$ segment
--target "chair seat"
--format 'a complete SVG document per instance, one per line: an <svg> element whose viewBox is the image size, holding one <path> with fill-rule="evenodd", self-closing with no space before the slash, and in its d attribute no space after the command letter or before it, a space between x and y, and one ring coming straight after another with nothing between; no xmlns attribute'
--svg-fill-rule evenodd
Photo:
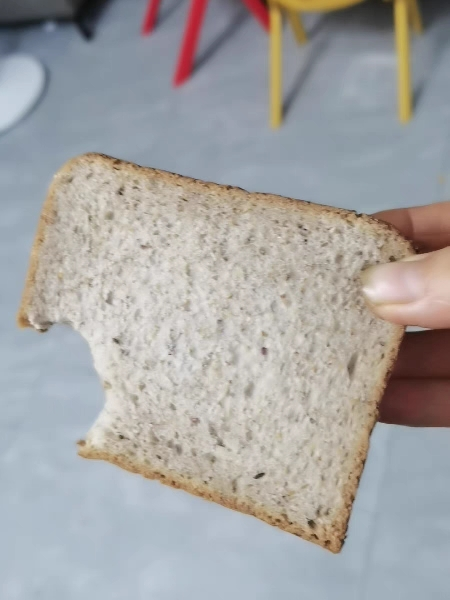
<svg viewBox="0 0 450 600"><path fill-rule="evenodd" d="M367 0L271 0L271 2L283 6L284 8L301 12L328 12L348 8L366 1Z"/></svg>

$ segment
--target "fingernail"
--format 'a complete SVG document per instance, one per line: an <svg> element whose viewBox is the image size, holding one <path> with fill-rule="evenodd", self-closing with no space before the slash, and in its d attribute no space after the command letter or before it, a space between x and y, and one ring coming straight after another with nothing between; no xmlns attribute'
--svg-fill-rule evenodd
<svg viewBox="0 0 450 600"><path fill-rule="evenodd" d="M366 270L362 273L363 292L369 302L375 305L400 304L408 304L416 301L423 297L424 291L423 271L421 267L421 260L426 256L422 255L416 255L408 258L402 261L371 267Z"/></svg>

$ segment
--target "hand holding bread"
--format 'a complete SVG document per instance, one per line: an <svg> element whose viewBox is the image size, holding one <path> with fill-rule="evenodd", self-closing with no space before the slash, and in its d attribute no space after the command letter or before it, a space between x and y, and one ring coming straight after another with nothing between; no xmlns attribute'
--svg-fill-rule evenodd
<svg viewBox="0 0 450 600"><path fill-rule="evenodd" d="M450 423L450 303L450 201L421 207L391 210L375 215L380 219L392 224L417 246L421 253L412 259L369 269L364 276L364 291L376 314L382 318L403 325L413 325L432 330L417 332L410 332L405 336L394 372L381 405L380 418L386 422L414 426L426 426L449 427Z"/></svg>

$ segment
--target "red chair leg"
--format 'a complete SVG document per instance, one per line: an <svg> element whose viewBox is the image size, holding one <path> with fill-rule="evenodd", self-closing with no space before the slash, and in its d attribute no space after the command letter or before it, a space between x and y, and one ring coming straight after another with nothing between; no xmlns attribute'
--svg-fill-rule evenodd
<svg viewBox="0 0 450 600"><path fill-rule="evenodd" d="M263 28L267 31L269 31L269 16L266 7L262 4L261 0L242 0L249 10L260 23Z"/></svg>
<svg viewBox="0 0 450 600"><path fill-rule="evenodd" d="M144 18L141 29L141 35L145 36L151 33L155 25L159 7L160 3L160 0L148 0L148 3Z"/></svg>
<svg viewBox="0 0 450 600"><path fill-rule="evenodd" d="M173 82L173 86L180 86L188 79L192 71L196 49L198 42L201 28L206 11L208 0L191 0L188 18L180 52Z"/></svg>

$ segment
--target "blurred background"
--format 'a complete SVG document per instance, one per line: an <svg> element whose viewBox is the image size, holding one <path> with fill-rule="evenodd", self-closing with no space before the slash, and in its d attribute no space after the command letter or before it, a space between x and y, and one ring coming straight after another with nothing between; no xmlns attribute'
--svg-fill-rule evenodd
<svg viewBox="0 0 450 600"><path fill-rule="evenodd" d="M252 0L160 0L115 0L83 3L76 0L0 0L0 424L0 600L147 600L312 599L317 600L448 599L450 592L450 430L423 430L377 425L352 516L347 543L338 557L258 521L105 465L77 459L75 441L84 435L102 406L102 393L85 343L73 332L57 327L44 336L17 330L14 322L39 213L51 176L66 159L85 151L98 151L142 164L257 191L271 192L365 212L450 199L450 3L445 0L421 0L423 32L416 4L406 0L364 1L339 11L317 11L351 3L343 0L298 0L299 12L284 12L283 57L280 53L282 3L273 6L270 28L266 5Z"/></svg>

